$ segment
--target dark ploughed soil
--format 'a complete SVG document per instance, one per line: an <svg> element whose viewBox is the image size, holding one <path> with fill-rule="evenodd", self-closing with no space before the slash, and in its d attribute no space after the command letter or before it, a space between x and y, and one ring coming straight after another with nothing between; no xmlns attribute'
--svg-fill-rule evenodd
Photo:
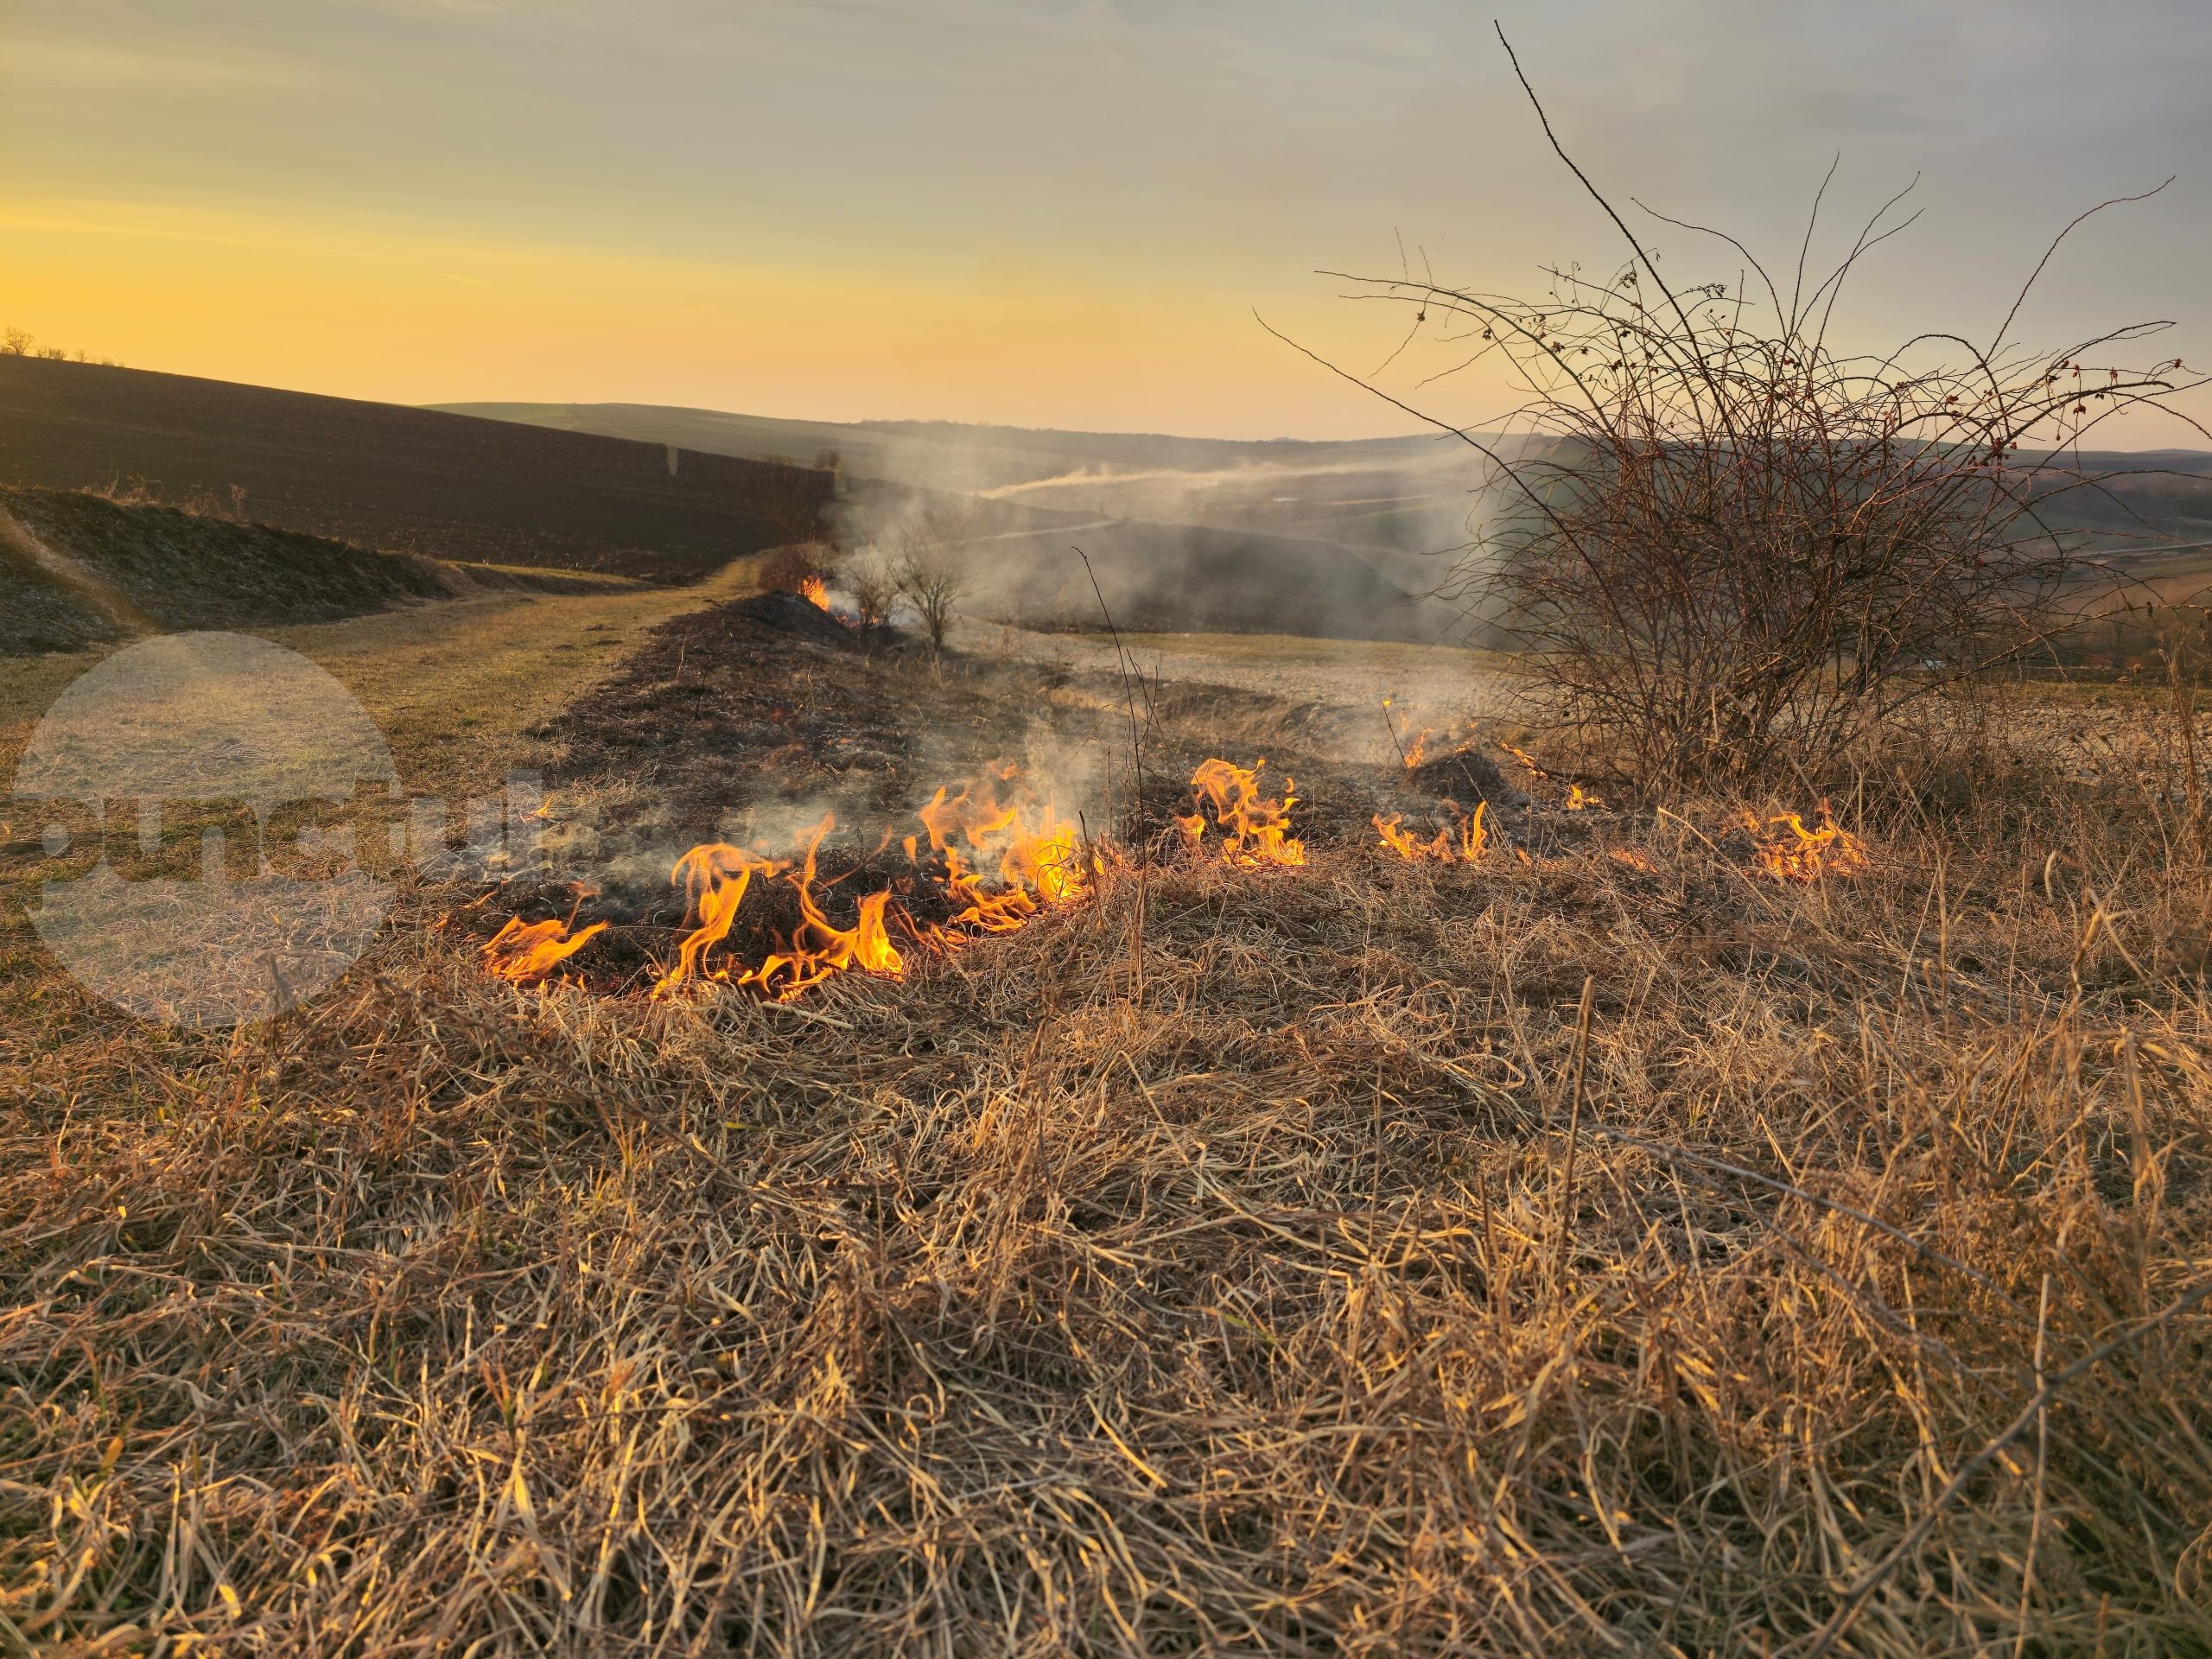
<svg viewBox="0 0 2212 1659"><path fill-rule="evenodd" d="M740 555L801 538L833 486L826 472L391 405L118 368L0 355L0 484L77 491L138 480L162 501L232 503L233 487L245 493L238 514L261 523L374 547L452 559L602 570L658 580L692 581Z"/></svg>

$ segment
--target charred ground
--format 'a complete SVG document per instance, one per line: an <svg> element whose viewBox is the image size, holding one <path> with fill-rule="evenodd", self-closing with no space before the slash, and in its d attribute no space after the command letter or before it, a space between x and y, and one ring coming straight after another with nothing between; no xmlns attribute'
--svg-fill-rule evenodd
<svg viewBox="0 0 2212 1659"><path fill-rule="evenodd" d="M1160 853L1173 842L1171 818L1191 809L1190 772L1223 740L1260 744L1271 778L1300 779L1301 830L1326 844L1373 838L1372 813L1395 810L1425 824L1488 797L1503 810L1500 832L1529 801L1479 754L1465 753L1425 772L1347 762L1332 750L1346 714L1224 687L1180 687L985 658L931 655L896 631L855 629L790 594L765 594L709 607L664 623L620 671L537 733L560 757L547 771L554 881L502 894L533 915L575 913L610 926L572 970L600 990L638 989L667 966L686 906L669 873L686 848L727 838L794 856L825 812L838 820L820 861L835 882L830 912L842 921L858 894L890 886L918 922L943 921L944 901L901 847L934 790L1014 779L1080 819L1086 835ZM790 894L762 893L750 905L730 944L756 954L798 919ZM1526 821L1541 845L1580 828ZM473 931L500 919L486 908Z"/></svg>

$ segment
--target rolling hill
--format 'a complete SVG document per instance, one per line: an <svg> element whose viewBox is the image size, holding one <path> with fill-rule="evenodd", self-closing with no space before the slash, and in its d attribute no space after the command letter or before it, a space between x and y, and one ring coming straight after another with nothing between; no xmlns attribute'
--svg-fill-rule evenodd
<svg viewBox="0 0 2212 1659"><path fill-rule="evenodd" d="M440 558L588 569L665 581L692 580L741 555L810 534L833 483L821 472L650 442L175 375L24 357L0 356L0 485L66 491L135 483L136 492L177 505L210 505L277 528Z"/></svg>

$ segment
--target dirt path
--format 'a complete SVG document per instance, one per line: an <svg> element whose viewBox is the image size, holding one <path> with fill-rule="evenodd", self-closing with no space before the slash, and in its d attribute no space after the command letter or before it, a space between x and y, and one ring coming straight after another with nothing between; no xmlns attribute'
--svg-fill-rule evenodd
<svg viewBox="0 0 2212 1659"><path fill-rule="evenodd" d="M550 759L547 743L530 734L619 665L654 625L748 589L752 582L748 561L696 586L570 594L511 592L404 607L327 623L252 629L251 632L296 650L327 670L359 699L384 734L407 787L418 790L463 790L498 779L511 767L543 766ZM67 683L107 653L84 652L0 659L0 778L10 777L29 732Z"/></svg>

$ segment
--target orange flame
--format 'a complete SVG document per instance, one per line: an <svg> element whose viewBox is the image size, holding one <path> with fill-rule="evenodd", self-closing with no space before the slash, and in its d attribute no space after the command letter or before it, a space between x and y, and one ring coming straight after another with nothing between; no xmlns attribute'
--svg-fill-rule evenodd
<svg viewBox="0 0 2212 1659"><path fill-rule="evenodd" d="M495 976L520 985L539 980L575 953L607 925L598 921L571 935L569 923L550 919L525 925L518 917L509 919L481 948L487 970Z"/></svg>
<svg viewBox="0 0 2212 1659"><path fill-rule="evenodd" d="M1427 742L1434 734L1433 728L1425 728L1408 742L1405 741L1395 715L1391 713L1396 700L1389 696L1381 699L1385 718L1405 766L1408 770L1417 768L1422 764Z"/></svg>
<svg viewBox="0 0 2212 1659"><path fill-rule="evenodd" d="M834 815L826 815L811 838L796 884L803 918L786 951L769 955L759 968L740 977L738 983L754 985L780 1001L788 1001L832 975L852 969L896 978L904 973L904 958L889 937L884 913L892 895L888 889L865 896L860 902L857 919L851 929L838 929L823 915L814 895L817 853L821 842L835 824Z"/></svg>
<svg viewBox="0 0 2212 1659"><path fill-rule="evenodd" d="M1479 802L1472 816L1460 820L1457 825L1442 828L1433 840L1423 842L1401 827L1401 816L1395 814L1387 818L1376 814L1371 821L1382 837L1381 845L1408 861L1477 862L1484 854L1488 834L1484 823L1487 802Z"/></svg>
<svg viewBox="0 0 2212 1659"><path fill-rule="evenodd" d="M678 963L655 987L655 995L665 995L688 980L704 977L700 965L706 952L727 937L753 878L788 880L798 893L802 918L785 949L768 955L758 967L737 974L732 982L755 987L785 1001L835 974L854 969L893 977L904 973L904 958L890 938L885 912L892 896L888 889L862 898L854 927L842 930L826 918L817 898L817 855L821 842L835 826L834 815L826 815L815 830L799 869L725 843L702 844L679 858L671 879L683 880L696 925L680 944ZM711 976L718 980L732 978L725 969Z"/></svg>
<svg viewBox="0 0 2212 1659"><path fill-rule="evenodd" d="M684 884L692 930L680 943L678 961L654 988L664 995L688 981L709 978L757 988L785 1001L836 974L855 970L891 977L902 976L907 963L893 934L895 927L925 944L950 950L977 933L1005 932L1019 927L1046 908L1086 897L1107 861L1101 851L1084 858L1077 828L1046 806L1022 799L1001 805L988 785L938 791L918 815L944 873L939 879L957 908L946 924L918 924L887 888L861 898L854 925L839 928L823 912L818 895L817 858L822 842L835 827L835 816L824 816L798 867L721 842L696 846L677 861L671 879ZM705 954L728 937L747 893L755 880L787 881L797 895L802 919L786 944L751 969L703 970ZM921 865L920 836L904 840L909 859Z"/></svg>
<svg viewBox="0 0 2212 1659"><path fill-rule="evenodd" d="M688 979L700 977L700 963L706 951L726 938L734 922L739 907L755 874L767 879L781 874L788 866L725 842L696 845L679 859L671 873L671 881L683 880L687 891L687 911L696 917L696 927L680 943L678 964L657 983L654 995L664 995Z"/></svg>
<svg viewBox="0 0 2212 1659"><path fill-rule="evenodd" d="M1826 801L1819 806L1821 825L1808 830L1796 812L1784 812L1762 822L1754 812L1745 811L1743 822L1752 835L1761 870L1779 881L1812 882L1823 874L1852 875L1866 868L1869 861L1862 842L1834 823Z"/></svg>
<svg viewBox="0 0 2212 1659"><path fill-rule="evenodd" d="M1037 823L1032 826L1020 803L1001 806L987 786L980 798L966 785L955 796L942 787L918 812L932 850L944 862L946 884L959 906L950 924L996 933L1019 927L1046 905L1065 904L1086 895L1101 861L1094 854L1090 871L1084 868L1077 826L1058 817L1049 804L1035 810ZM917 838L907 838L909 858L918 858ZM950 943L944 927L931 930L940 943Z"/></svg>
<svg viewBox="0 0 2212 1659"><path fill-rule="evenodd" d="M1604 804L1602 798L1585 790L1579 783L1571 785L1569 796L1564 804L1564 810L1571 811L1581 810L1591 808L1602 808Z"/></svg>
<svg viewBox="0 0 2212 1659"><path fill-rule="evenodd" d="M1193 774L1194 812L1174 819L1194 851L1200 849L1208 827L1206 813L1209 805L1222 837L1221 861L1246 868L1269 865L1303 866L1306 861L1303 843L1288 835L1287 810L1296 803L1294 781L1286 776L1283 797L1278 801L1261 797L1256 776L1266 764L1263 757L1248 770L1217 758L1205 760Z"/></svg>
<svg viewBox="0 0 2212 1659"><path fill-rule="evenodd" d="M1535 778L1546 778L1549 775L1528 753L1510 744L1502 746Z"/></svg>
<svg viewBox="0 0 2212 1659"><path fill-rule="evenodd" d="M828 590L825 580L818 575L809 575L801 579L798 590L800 595L812 604L826 612L830 609Z"/></svg>

